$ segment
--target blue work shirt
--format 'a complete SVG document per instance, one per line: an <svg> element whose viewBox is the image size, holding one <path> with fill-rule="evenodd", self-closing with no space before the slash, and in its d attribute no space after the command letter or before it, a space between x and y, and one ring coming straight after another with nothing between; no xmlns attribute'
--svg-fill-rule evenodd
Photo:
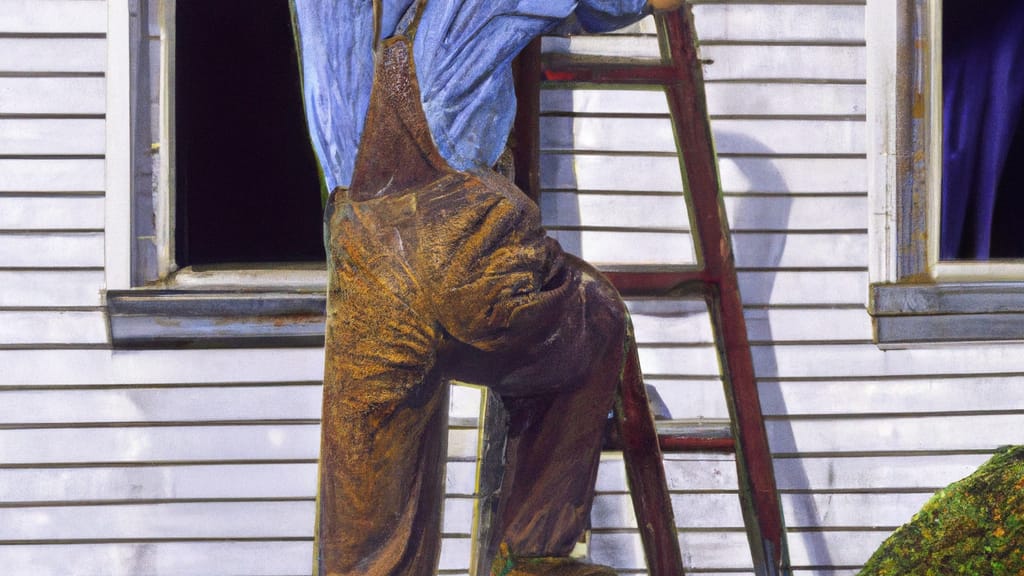
<svg viewBox="0 0 1024 576"><path fill-rule="evenodd" d="M494 165L503 150L516 113L511 61L532 39L564 23L571 15L585 31L600 32L621 28L638 20L648 13L647 0L428 0L415 34L413 51L423 106L438 151L455 169L469 171ZM372 88L374 16L371 0L292 0L300 48L305 108L312 140L329 190L349 186ZM413 9L414 0L383 0L381 38L392 36Z"/></svg>

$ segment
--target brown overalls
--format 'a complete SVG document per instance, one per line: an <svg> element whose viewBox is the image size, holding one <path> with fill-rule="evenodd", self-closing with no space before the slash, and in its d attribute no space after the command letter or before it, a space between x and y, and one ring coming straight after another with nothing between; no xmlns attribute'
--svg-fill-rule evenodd
<svg viewBox="0 0 1024 576"><path fill-rule="evenodd" d="M493 172L469 173L454 171L435 149L422 108L409 39L395 36L377 47L375 80L351 189L336 191L328 204L329 258L328 310L316 551L319 575L432 575L439 557L450 379L485 385L501 397L511 416L497 532L514 555L566 556L587 525L604 428L622 368L628 319L616 290L589 265L566 253L541 229L539 208L509 181Z"/></svg>

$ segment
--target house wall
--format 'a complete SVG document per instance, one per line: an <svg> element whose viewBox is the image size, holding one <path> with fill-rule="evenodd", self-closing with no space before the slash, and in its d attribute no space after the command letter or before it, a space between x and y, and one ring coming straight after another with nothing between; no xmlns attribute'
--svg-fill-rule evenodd
<svg viewBox="0 0 1024 576"><path fill-rule="evenodd" d="M0 566L11 575L105 574L183 576L229 573L289 576L307 573L311 555L322 353L318 348L111 351L102 308L102 289L123 282L124 266L104 259L124 253L125 221L104 221L116 199L107 148L107 121L123 121L124 109L107 109L107 58L125 46L108 44L106 0L0 0ZM970 472L1000 445L1019 442L1024 423L1024 346L970 346L881 351L871 342L871 320L865 309L869 263L864 1L696 1L710 107L758 377L796 574L852 575L891 530L907 520L933 491ZM566 246L605 263L686 263L693 258L665 101L657 92L544 92L542 177L546 223ZM643 367L676 418L716 419L726 416L706 313L695 303L633 301ZM731 459L713 454L667 459L686 558L694 573L751 574ZM609 454L601 470L590 554L629 573L644 571L619 459ZM452 429L442 573L459 575L467 570L476 432L472 427ZM652 54L649 22L609 38L548 41L548 49ZM462 388L456 416L472 416L475 392Z"/></svg>

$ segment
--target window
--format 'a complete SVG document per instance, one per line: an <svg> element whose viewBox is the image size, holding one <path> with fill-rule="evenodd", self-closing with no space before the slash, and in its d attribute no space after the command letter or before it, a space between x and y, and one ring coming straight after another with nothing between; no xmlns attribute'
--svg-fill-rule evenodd
<svg viewBox="0 0 1024 576"><path fill-rule="evenodd" d="M108 205L108 313L115 346L311 345L322 340L325 277L322 238L320 181L303 114L298 67L287 0L112 0L110 14L108 89Z"/></svg>
<svg viewBox="0 0 1024 576"><path fill-rule="evenodd" d="M872 210L871 235L872 247L870 308L875 320L876 339L882 346L895 346L984 341L1024 340L1024 262L1011 260L948 260L940 258L942 155L942 0L868 0L867 21L869 57L868 86L870 97L869 122L872 130L869 179Z"/></svg>
<svg viewBox="0 0 1024 576"><path fill-rule="evenodd" d="M175 14L173 139L170 143L175 149L175 260L178 267L214 264L299 261L324 262L318 170L304 119L297 56L292 33L288 0L263 0L256 5L250 0L177 0Z"/></svg>

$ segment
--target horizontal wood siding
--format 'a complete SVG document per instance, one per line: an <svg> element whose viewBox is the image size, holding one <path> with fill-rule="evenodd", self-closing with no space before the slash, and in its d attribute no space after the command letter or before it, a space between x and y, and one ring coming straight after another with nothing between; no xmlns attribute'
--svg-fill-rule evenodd
<svg viewBox="0 0 1024 576"><path fill-rule="evenodd" d="M106 110L104 69L107 47L105 0L0 0L0 567L14 576L84 574L195 576L225 572L270 576L298 576L310 566L323 354L321 349L109 350L103 311L105 127ZM859 0L701 0L694 7L706 65L708 99L759 383L796 575L852 576L882 540L936 490L972 471L1000 444L1020 443L1024 420L1024 349L1019 345L878 350L866 311L869 214L866 177L864 2ZM606 264L686 264L695 260L665 97L655 90L546 90L542 96L542 198L545 223L567 248ZM727 417L708 316L700 302L630 300L645 375L673 418L708 421ZM694 574L752 575L750 555L742 529L734 460L726 454L669 455L666 465L687 566ZM468 571L475 464L477 389L455 388L441 572L454 575ZM645 570L620 458L609 453L601 464L590 556L632 574ZM650 20L613 36L548 40L549 50L655 55ZM151 125L159 120L159 23L155 0L149 0Z"/></svg>

